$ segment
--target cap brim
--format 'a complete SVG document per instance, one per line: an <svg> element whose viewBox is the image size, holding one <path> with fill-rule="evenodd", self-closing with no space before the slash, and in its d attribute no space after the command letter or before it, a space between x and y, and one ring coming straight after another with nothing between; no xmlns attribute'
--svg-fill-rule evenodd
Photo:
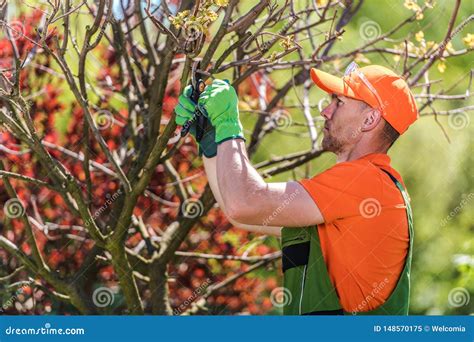
<svg viewBox="0 0 474 342"><path fill-rule="evenodd" d="M313 81L319 88L328 93L332 94L332 93L349 97L357 99L352 89L344 82L342 78L337 77L322 71L311 67L310 74Z"/></svg>

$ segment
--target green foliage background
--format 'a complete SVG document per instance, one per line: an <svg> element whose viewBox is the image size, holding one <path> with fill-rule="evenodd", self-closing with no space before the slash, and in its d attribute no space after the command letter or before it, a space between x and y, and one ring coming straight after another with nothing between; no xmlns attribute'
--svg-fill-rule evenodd
<svg viewBox="0 0 474 342"><path fill-rule="evenodd" d="M437 118L451 140L449 142L433 116L423 116L399 139L389 152L393 167L401 173L411 197L415 226L415 241L412 272L411 314L474 314L474 214L473 143L474 129L472 112L468 113L469 120L467 126L461 129L454 129L449 125L447 116ZM413 13L404 7L401 0L385 1L366 1L359 12L345 28L343 39L334 45L331 54L350 51L364 42L360 34L360 25L369 20L376 22L384 33ZM406 38L416 43L414 34L422 29L426 40L441 41L445 36L454 1L438 1L433 9L426 11L423 19L415 22L397 34L398 40L392 43L388 42L379 45L391 48ZM469 74L474 65L471 53L464 56L446 59L446 72L440 73L435 66L430 69L430 80L443 79L431 89L433 93L453 87L449 94L465 94L469 81ZM277 131L265 137L252 162L259 162L273 155L282 155L311 148L309 138L293 137ZM314 175L335 164L335 155L325 154L319 158L293 172L287 172L271 179L271 181L286 181ZM401 72L402 66L394 61L391 55L381 55L373 53L366 55L371 64L380 64ZM436 101L433 108L445 110L473 105L474 101L472 97L467 100ZM456 296L457 287L467 289L471 301L460 307L449 305L448 296ZM471 21L451 42L456 50L465 48L461 38L474 31L474 25ZM312 116L319 116L317 104L326 94L313 86L311 92ZM467 1L462 3L456 24L474 13L474 3ZM272 79L279 88L291 77L291 71L285 70L272 73ZM302 97L302 88L298 87L285 98L285 104L298 104L297 96ZM301 110L290 110L293 122L305 122ZM245 116L244 128L252 129L254 120ZM330 63L321 66L324 70L335 72L334 64ZM290 127L288 131L307 133L306 129ZM347 61L342 61L339 76L343 73ZM295 59L295 53L285 59ZM302 44L306 49L310 49L309 44ZM245 7L250 7L252 3L247 1Z"/></svg>
<svg viewBox="0 0 474 342"><path fill-rule="evenodd" d="M422 116L397 142L389 153L392 159L392 166L400 172L411 195L415 226L415 241L412 274L411 314L474 314L474 204L473 153L474 119L471 111L466 127L454 130L448 123L448 118L444 116L438 118L440 125L436 123L434 116ZM413 13L402 5L404 0L364 1L361 9L346 27L342 40L338 40L332 49L331 54L350 51L363 44L364 40L360 33L360 27L364 22L373 21L379 25L382 33L388 31ZM390 48L406 39L415 42L415 33L422 30L426 40L441 41L445 35L454 1L438 0L434 8L425 12L424 18L411 24L396 34L398 41L378 43L380 47ZM292 126L286 131L300 134L295 136L276 131L264 138L252 161L256 163L274 156L310 149L310 140L304 127ZM474 68L472 53L446 60L446 71L440 74L435 65L430 71L430 80L441 79L444 81L432 86L432 93L453 87L448 94L465 94L468 84L470 71ZM270 181L285 181L310 177L335 164L335 155L325 154L312 162L293 171L284 173L270 179ZM372 53L365 56L371 63L385 65L401 73L402 66L394 60L392 55L383 55ZM451 306L448 297L457 288L463 288L468 291L470 299L467 304L459 307ZM471 96L468 100L436 101L433 108L445 110L473 105L474 101ZM327 95L313 86L310 95L313 117L319 117L318 102ZM283 85L291 76L291 69L272 72L271 77L277 88ZM465 49L462 39L467 33L474 33L474 25L472 21L452 41L454 49ZM474 1L463 1L456 24L474 13ZM302 86L291 90L284 100L285 105L298 105L302 92ZM341 75L348 60L341 60L338 65L331 62L322 65L322 69ZM243 113L242 118L247 135L249 137L257 116ZM279 273L276 269L262 270L252 273L251 277L265 278ZM293 122L305 122L301 109L289 109ZM240 13L246 13L256 2L245 0L239 3ZM68 120L68 114L64 114L59 122L58 130L64 130ZM87 72L94 73L100 69L100 63L92 63ZM274 238L267 238L265 243L277 247L278 241ZM61 101L72 102L72 95L66 91ZM300 42L306 51L305 55L310 54L311 46L306 42ZM214 76L222 78L232 78L232 73L228 72ZM216 57L229 46L229 42L219 47ZM277 33L287 22L282 22L272 29ZM226 239L232 242L233 229L226 232ZM297 60L296 53L292 53L283 60ZM329 30L329 22L321 27L322 32ZM122 106L121 101L117 101L117 111ZM449 142L440 126L444 128L449 138ZM217 22L212 28L211 33L219 26ZM277 45L270 52L282 49ZM262 297L268 297L268 293L262 293Z"/></svg>

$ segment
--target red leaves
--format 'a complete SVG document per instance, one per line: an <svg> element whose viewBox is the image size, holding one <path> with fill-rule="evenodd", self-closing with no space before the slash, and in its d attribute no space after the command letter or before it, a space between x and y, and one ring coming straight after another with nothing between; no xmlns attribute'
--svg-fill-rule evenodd
<svg viewBox="0 0 474 342"><path fill-rule="evenodd" d="M49 252L47 264L53 269L56 269L60 263L64 261L64 253L63 253L57 249L54 249Z"/></svg>
<svg viewBox="0 0 474 342"><path fill-rule="evenodd" d="M65 81L30 64L20 75L22 94L31 100L31 115L41 139L58 147L47 147L47 151L63 165L65 169L77 178L85 199L91 198L90 211L99 226L104 227L111 223L110 212L118 202L114 195L119 189L119 181L95 165L99 164L104 168L114 171L93 134L89 130L89 140L85 141L84 111L71 94ZM28 215L46 224L51 223L62 227L50 231L33 228L40 250L49 266L65 275L75 274L94 245L86 229L84 222L72 212L61 195L46 188L15 180L11 181L24 205ZM94 52L101 65L93 83L98 96L91 96L90 107L95 121L99 113L106 113L107 125L100 125L99 131L110 150L121 158L127 174L137 155L136 144L144 136L132 137L130 131L125 128L130 115L127 105L116 99L117 92L123 92L123 84L119 77L118 57L111 46L101 45ZM196 296L196 289L202 288L199 297L207 286L214 284L248 268L248 264L237 261L212 260L200 258L177 258L169 267L170 276L177 281L170 283L170 294L172 305L176 306ZM147 230L152 237L158 237L177 219L180 208L180 201L176 191L176 181L161 163L156 168L147 189L153 196L143 194L139 198L132 214L142 218ZM193 229L181 246L182 250L223 255L241 255L250 235L246 231L229 230L230 226L221 210L211 209ZM241 278L210 297L209 302L216 313L229 313L246 312L254 314L265 313L273 307L268 301L259 302L262 293L276 286L276 279L264 281L263 277L253 274ZM195 142L189 136L170 159L191 198L199 198L207 183ZM1 132L0 141L9 151L0 153L7 170L55 184L49 177L49 170L39 163L36 157L9 132ZM47 68L51 67L52 59L32 42L37 37L34 28L38 26L42 13L34 12L29 16L21 17L25 24L25 34L16 41L22 58L34 51L33 61ZM177 77L168 82L163 103L163 130L166 119L170 120L181 88ZM12 230L4 233L27 254L31 254L31 246L26 241L23 223L14 218L11 222ZM117 282L113 266L101 266L90 282ZM11 44L5 39L0 39L0 68L5 69L12 60ZM82 160L86 144L91 162L97 163L89 168L92 185L92 193L87 195L86 170ZM139 248L142 244L143 236L132 226L125 245L131 248ZM250 251L249 255L257 256L269 253L275 250L265 245L259 245ZM255 84L243 83L249 96L257 96ZM0 204L8 200L0 179ZM144 123L138 121L139 134L145 134ZM45 295L43 305L51 310L51 305ZM145 297L146 285L140 284L141 294ZM138 253L148 257L146 249L142 248ZM4 218L3 209L0 213L0 219ZM76 230L75 225L83 228Z"/></svg>
<svg viewBox="0 0 474 342"><path fill-rule="evenodd" d="M163 115L167 117L171 115L174 109L178 102L176 95L172 96L169 95L165 96L163 103Z"/></svg>

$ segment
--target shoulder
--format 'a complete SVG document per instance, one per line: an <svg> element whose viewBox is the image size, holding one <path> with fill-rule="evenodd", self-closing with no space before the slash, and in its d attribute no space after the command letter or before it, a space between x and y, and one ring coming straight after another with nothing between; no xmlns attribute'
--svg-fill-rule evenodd
<svg viewBox="0 0 474 342"><path fill-rule="evenodd" d="M368 180L373 180L378 176L381 171L375 165L365 160L359 159L353 161L343 162L336 164L328 169L314 176L309 180L316 181L335 181L339 180L345 182L365 182Z"/></svg>
<svg viewBox="0 0 474 342"><path fill-rule="evenodd" d="M311 178L301 180L300 183L309 191L313 193L325 191L330 192L337 196L352 196L360 198L371 197L381 197L388 191L394 190L398 191L393 182L385 172L378 166L365 159L360 159L351 161L339 163L320 173ZM399 173L389 166L383 168L391 174L404 185Z"/></svg>

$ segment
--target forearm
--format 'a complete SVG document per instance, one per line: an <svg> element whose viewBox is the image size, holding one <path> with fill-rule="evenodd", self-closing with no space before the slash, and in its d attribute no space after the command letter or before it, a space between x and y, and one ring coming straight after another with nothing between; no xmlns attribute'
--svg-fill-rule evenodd
<svg viewBox="0 0 474 342"><path fill-rule="evenodd" d="M322 223L322 216L315 202L305 190L302 185L295 181L271 183L266 183L257 171L251 164L248 158L243 137L243 128L239 120L238 105L238 99L235 90L228 82L215 79L199 97L199 107L206 111L211 124L199 143L200 155L204 154L203 160L206 173L215 198L225 215L234 226L259 233L280 235L281 227L298 227ZM181 126L194 117L196 105L190 98L192 87L188 86L179 98L179 102L175 109L176 115L176 123ZM190 132L196 137L196 125L192 125Z"/></svg>
<svg viewBox="0 0 474 342"><path fill-rule="evenodd" d="M224 142L218 145L217 162L217 177L220 192L229 217L244 224L265 226L270 224L274 226L297 227L322 223L322 216L314 201L299 183L294 181L266 183L257 171L251 164L247 156L244 142L238 138Z"/></svg>
<svg viewBox="0 0 474 342"><path fill-rule="evenodd" d="M235 227L256 233L259 233L269 235L280 236L281 227L272 226L268 226L250 225L240 223L230 218L227 212L225 204L219 188L217 176L217 157L209 158L203 156L203 161L206 174L207 175L210 187L219 206L224 213L228 219Z"/></svg>
<svg viewBox="0 0 474 342"><path fill-rule="evenodd" d="M234 212L244 213L248 209L256 208L265 209L259 205L259 194L266 189L267 185L260 175L251 164L248 158L244 141L240 139L232 139L224 142L218 145L217 168L217 177L219 188L223 198L223 201L230 215ZM257 222L252 222L252 224L265 224L259 221Z"/></svg>

